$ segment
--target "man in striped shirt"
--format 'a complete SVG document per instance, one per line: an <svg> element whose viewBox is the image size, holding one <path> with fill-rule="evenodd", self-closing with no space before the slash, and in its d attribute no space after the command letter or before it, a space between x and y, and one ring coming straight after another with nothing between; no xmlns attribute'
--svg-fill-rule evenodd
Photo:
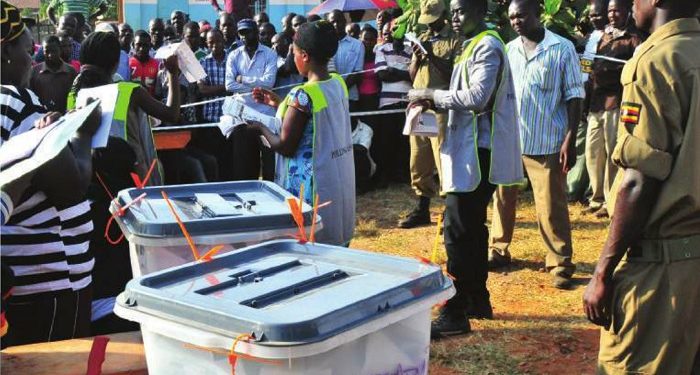
<svg viewBox="0 0 700 375"><path fill-rule="evenodd" d="M523 161L533 188L539 228L547 248L546 268L553 276L553 286L562 289L569 289L575 268L572 260L571 232L565 187L566 174L576 161L575 139L581 116L582 100L585 96L577 54L572 43L544 28L540 21L540 8L538 0L514 0L509 7L510 24L520 36L508 44L508 56L514 79L516 100L519 110ZM497 191L494 207L490 260L491 266L497 266L509 261L508 247L512 238L515 219L515 205L517 197L517 188L502 187Z"/></svg>

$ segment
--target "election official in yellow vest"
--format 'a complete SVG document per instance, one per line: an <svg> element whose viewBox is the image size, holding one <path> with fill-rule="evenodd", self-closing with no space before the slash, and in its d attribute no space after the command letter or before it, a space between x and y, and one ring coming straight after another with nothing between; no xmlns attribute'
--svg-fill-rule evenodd
<svg viewBox="0 0 700 375"><path fill-rule="evenodd" d="M497 32L488 29L484 20L487 8L487 0L451 0L450 7L452 28L466 38L461 54L457 57L448 90L414 89L409 92L410 105L449 110L447 125L440 147L440 164L442 172L442 191L446 194L445 203L444 241L448 258L446 271L453 276L457 293L442 308L438 317L431 325L431 337L436 338L469 332L471 327L468 318L493 319L493 313L486 284L487 272L488 229L485 224L488 204L498 184L515 184L523 179L523 172L513 80L511 74L505 44Z"/></svg>

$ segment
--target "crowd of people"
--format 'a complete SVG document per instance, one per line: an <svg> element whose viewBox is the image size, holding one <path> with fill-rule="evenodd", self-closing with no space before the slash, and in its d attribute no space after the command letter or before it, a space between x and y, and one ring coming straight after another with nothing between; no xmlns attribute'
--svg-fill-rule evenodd
<svg viewBox="0 0 700 375"><path fill-rule="evenodd" d="M601 340L601 370L612 373L621 368L683 374L699 366L700 330L667 325L664 335L654 333L654 312L671 314L682 320L700 315L697 268L700 228L700 176L695 168L700 108L698 3L681 1L590 0L590 28L574 42L543 27L539 0L511 0L507 11L516 39L506 40L486 23L487 0L421 0L417 43L409 43L394 25L402 9L380 10L375 23L351 24L339 9L321 16L285 15L278 30L263 11L252 16L247 7L228 2L224 11L215 0L211 3L222 12L214 24L192 21L184 11L173 11L169 20L151 19L147 31L124 24L101 23L89 31L94 14L66 12L57 20L56 33L35 44L17 9L2 1L2 143L35 127L46 126L74 107L79 90L117 83L119 97L108 147L87 152L94 126L84 126L64 161L73 172L57 177L42 171L21 194L10 195L3 187L2 265L4 286L13 285L11 296L4 301L3 312L12 326L2 347L135 329L111 313L115 297L131 277L125 243L113 244L102 230L109 219L109 194L131 186L131 173L150 176L149 185L260 179L273 181L310 204L332 201L321 213L325 225L317 241L348 247L355 227L355 195L394 184L411 184L417 205L397 226L407 229L430 224L430 200L444 197L443 229L448 271L457 293L442 307L430 330L434 338L470 332L469 319L494 319L486 282L489 270L509 265L518 193L529 185L533 192L539 229L546 252L545 265L555 288L571 289L575 270L568 203L582 202L588 213L601 218L614 217L610 236L583 303L590 321L607 327ZM237 93L249 108L278 119L276 126L250 121L226 137L216 128L194 128L185 147L158 149L151 128L219 122L224 114L221 99ZM161 61L155 51L172 43L184 43L198 60L207 77L189 83L174 56ZM407 108L433 111L439 128L436 136L402 135ZM635 269L634 257L670 261L653 269ZM644 283L651 296L620 300L634 293L633 282ZM665 341L688 346L682 353L660 352ZM678 296L689 297L674 313L662 305ZM646 276L672 278L661 292ZM491 232L487 226L487 207L493 202ZM644 340L649 350L636 350L635 340ZM642 312L635 304L658 305ZM627 252L621 271L612 273Z"/></svg>

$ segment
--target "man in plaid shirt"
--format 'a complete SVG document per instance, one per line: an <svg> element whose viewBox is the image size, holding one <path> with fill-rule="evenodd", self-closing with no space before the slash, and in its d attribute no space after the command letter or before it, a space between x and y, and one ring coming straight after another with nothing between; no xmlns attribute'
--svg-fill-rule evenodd
<svg viewBox="0 0 700 375"><path fill-rule="evenodd" d="M223 34L219 29L212 29L208 34L206 43L211 53L199 61L208 76L198 82L199 90L205 100L221 97L226 95L225 78L227 54L225 50ZM203 117L206 122L219 122L219 119L222 115L222 101L205 104L203 108Z"/></svg>

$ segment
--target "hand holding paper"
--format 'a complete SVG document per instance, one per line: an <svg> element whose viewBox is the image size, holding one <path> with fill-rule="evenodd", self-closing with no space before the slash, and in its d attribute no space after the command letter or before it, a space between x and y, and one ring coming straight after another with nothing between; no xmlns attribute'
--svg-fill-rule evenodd
<svg viewBox="0 0 700 375"><path fill-rule="evenodd" d="M410 102L421 100L428 100L433 101L434 99L434 90L432 89L411 89L408 93L408 98Z"/></svg>
<svg viewBox="0 0 700 375"><path fill-rule="evenodd" d="M181 42L164 46L156 51L155 58L167 60L170 56L177 56L178 67L172 70L166 66L169 72L177 71L177 68L183 73L188 82L198 82L206 77L206 73L190 48L186 43Z"/></svg>
<svg viewBox="0 0 700 375"><path fill-rule="evenodd" d="M90 101L94 99L99 99L101 103L101 121L93 136L92 145L93 148L101 148L106 146L111 132L113 118L117 100L119 94L117 84L111 84L87 89L83 89L78 92L76 103L78 108L87 106Z"/></svg>
<svg viewBox="0 0 700 375"><path fill-rule="evenodd" d="M435 112L430 110L424 111L424 107L420 106L412 106L407 111L406 122L403 131L403 135L409 135L431 137L436 137L438 134L438 129L437 120L435 116Z"/></svg>
<svg viewBox="0 0 700 375"><path fill-rule="evenodd" d="M257 122L262 124L271 130L273 133L278 134L281 128L281 121L275 117L266 115L246 105L242 98L239 96L226 97L222 109L223 113L232 117L234 123L242 123Z"/></svg>

